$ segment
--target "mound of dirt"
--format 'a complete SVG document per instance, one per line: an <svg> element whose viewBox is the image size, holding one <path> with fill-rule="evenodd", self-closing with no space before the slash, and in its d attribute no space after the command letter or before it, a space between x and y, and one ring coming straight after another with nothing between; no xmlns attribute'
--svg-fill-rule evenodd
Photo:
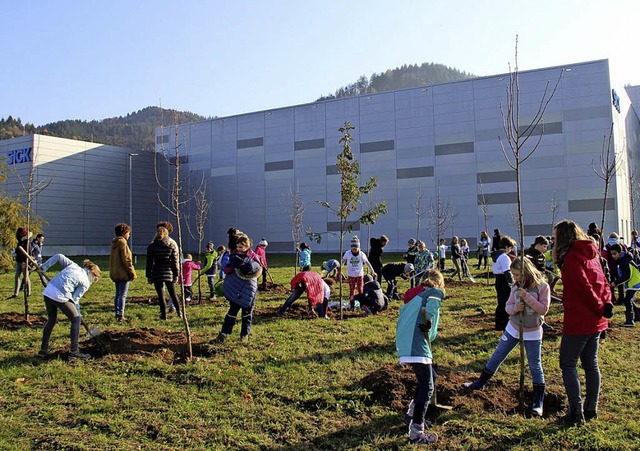
<svg viewBox="0 0 640 451"><path fill-rule="evenodd" d="M139 356L155 356L168 363L177 363L185 361L187 356L186 340L183 332L163 330L152 328L143 328L117 331L104 331L101 335L90 341L88 347L83 347L82 351L91 355L95 358L102 358L108 355L115 356L122 360L133 360ZM197 343L193 339L192 348L194 357L210 357L216 353L216 349L211 347L204 343Z"/></svg>
<svg viewBox="0 0 640 451"><path fill-rule="evenodd" d="M0 314L0 329L17 330L25 327L36 328L42 328L47 321L46 317L35 315L29 315L29 321L25 321L23 313L6 312L6 313Z"/></svg>
<svg viewBox="0 0 640 451"><path fill-rule="evenodd" d="M461 409L495 411L512 414L517 413L528 415L532 396L532 387L525 387L525 409L520 409L518 405L518 386L517 381L510 381L506 385L501 379L491 380L483 390L468 392L462 388L462 383L473 380L478 375L454 371L448 368L436 367L437 377L435 388L435 393L438 404L451 406L456 410ZM386 365L378 370L365 376L360 382L363 388L371 392L370 403L387 406L400 411L406 409L413 396L416 384L415 376L411 368L407 365ZM553 391L547 392L544 403L545 416L554 416L565 408L565 397L561 387L554 387Z"/></svg>
<svg viewBox="0 0 640 451"><path fill-rule="evenodd" d="M277 294L285 294L289 295L290 291L286 285L268 282L266 284L266 290L265 287L261 284L259 284L259 291L265 291Z"/></svg>
<svg viewBox="0 0 640 451"><path fill-rule="evenodd" d="M308 314L308 304L306 298L302 298L288 308L286 312L282 316L282 318L289 319L313 319L318 317L312 316ZM279 307L274 308L256 308L253 315L268 318L272 318L280 316L277 314Z"/></svg>
<svg viewBox="0 0 640 451"><path fill-rule="evenodd" d="M405 408L412 396L415 385L415 375L409 366L393 365L389 364L384 366L378 370L365 376L359 383L367 390L372 392L370 399L372 404L378 404L388 406L400 410Z"/></svg>

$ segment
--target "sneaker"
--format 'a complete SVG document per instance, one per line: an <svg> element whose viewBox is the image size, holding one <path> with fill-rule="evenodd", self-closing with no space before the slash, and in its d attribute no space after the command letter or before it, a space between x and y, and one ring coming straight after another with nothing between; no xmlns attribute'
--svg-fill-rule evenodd
<svg viewBox="0 0 640 451"><path fill-rule="evenodd" d="M584 411L584 420L587 422L598 418L598 416L597 411Z"/></svg>
<svg viewBox="0 0 640 451"><path fill-rule="evenodd" d="M430 432L425 432L423 424L417 425L412 422L409 428L409 442L413 444L430 444L438 442L438 434Z"/></svg>
<svg viewBox="0 0 640 451"><path fill-rule="evenodd" d="M175 312L175 307L171 307L168 309L168 313L171 313Z"/></svg>
<svg viewBox="0 0 640 451"><path fill-rule="evenodd" d="M550 325L548 323L544 322L542 325L543 332L544 331L551 331L555 329Z"/></svg>
<svg viewBox="0 0 640 451"><path fill-rule="evenodd" d="M633 322L626 322L622 324L621 323L621 327L634 327L635 323Z"/></svg>
<svg viewBox="0 0 640 451"><path fill-rule="evenodd" d="M75 352L69 352L69 358L79 359L84 360L88 360L92 358L92 356L88 354L80 352L81 351L77 351Z"/></svg>
<svg viewBox="0 0 640 451"><path fill-rule="evenodd" d="M121 315L117 315L116 317L116 321L119 322L124 322L125 320L125 318Z"/></svg>
<svg viewBox="0 0 640 451"><path fill-rule="evenodd" d="M249 335L248 334L246 335L241 335L240 338L241 343L248 343L249 339Z"/></svg>
<svg viewBox="0 0 640 451"><path fill-rule="evenodd" d="M7 300L12 299L18 298L17 297L17 295L15 294L12 295L6 298Z"/></svg>
<svg viewBox="0 0 640 451"><path fill-rule="evenodd" d="M36 355L36 357L42 358L46 358L54 354L53 352L49 350L45 350L41 349Z"/></svg>

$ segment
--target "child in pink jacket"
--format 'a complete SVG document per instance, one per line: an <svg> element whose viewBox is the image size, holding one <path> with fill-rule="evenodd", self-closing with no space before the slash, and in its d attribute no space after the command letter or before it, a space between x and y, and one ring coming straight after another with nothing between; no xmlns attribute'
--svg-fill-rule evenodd
<svg viewBox="0 0 640 451"><path fill-rule="evenodd" d="M192 260L192 255L187 253L183 261L182 266L182 283L184 292L185 300L185 304L188 305L190 304L193 293L192 287L193 283L192 276L192 270L200 270L201 266L200 263L194 262Z"/></svg>
<svg viewBox="0 0 640 451"><path fill-rule="evenodd" d="M533 383L533 400L531 408L531 416L542 416L545 390L545 382L541 359L542 325L550 303L550 290L544 275L540 273L529 259L516 258L511 265L511 271L515 281L505 308L509 316L509 321L495 351L485 366L479 378L475 382L462 384L465 388L472 390L481 389L499 368L519 342L521 332Z"/></svg>

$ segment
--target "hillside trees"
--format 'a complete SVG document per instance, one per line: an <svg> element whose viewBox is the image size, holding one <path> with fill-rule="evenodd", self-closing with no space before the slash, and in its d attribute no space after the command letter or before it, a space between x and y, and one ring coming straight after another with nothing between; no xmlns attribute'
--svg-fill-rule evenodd
<svg viewBox="0 0 640 451"><path fill-rule="evenodd" d="M472 78L474 75L441 64L431 63L422 63L424 64L403 65L394 69L389 69L383 72L372 74L370 78L362 74L356 82L347 85L336 89L335 93L320 97L318 100L322 100L354 96L373 93L383 92L396 89L415 87L460 80L463 79Z"/></svg>

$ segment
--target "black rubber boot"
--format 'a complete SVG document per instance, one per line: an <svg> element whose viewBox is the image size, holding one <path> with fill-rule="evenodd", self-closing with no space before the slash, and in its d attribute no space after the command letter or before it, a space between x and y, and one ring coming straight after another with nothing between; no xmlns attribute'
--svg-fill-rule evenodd
<svg viewBox="0 0 640 451"><path fill-rule="evenodd" d="M585 418L582 410L582 406L578 406L574 407L570 407L569 412L562 417L558 419L558 422L564 425L569 426L574 426L583 424L585 422Z"/></svg>
<svg viewBox="0 0 640 451"><path fill-rule="evenodd" d="M475 390L482 389L484 386L493 375L494 373L490 371L485 367L482 371L479 378L473 382L468 382L463 384L463 388L470 390Z"/></svg>
<svg viewBox="0 0 640 451"><path fill-rule="evenodd" d="M533 399L531 409L531 415L534 416L542 417L543 413L543 407L545 392L545 384L533 384Z"/></svg>

